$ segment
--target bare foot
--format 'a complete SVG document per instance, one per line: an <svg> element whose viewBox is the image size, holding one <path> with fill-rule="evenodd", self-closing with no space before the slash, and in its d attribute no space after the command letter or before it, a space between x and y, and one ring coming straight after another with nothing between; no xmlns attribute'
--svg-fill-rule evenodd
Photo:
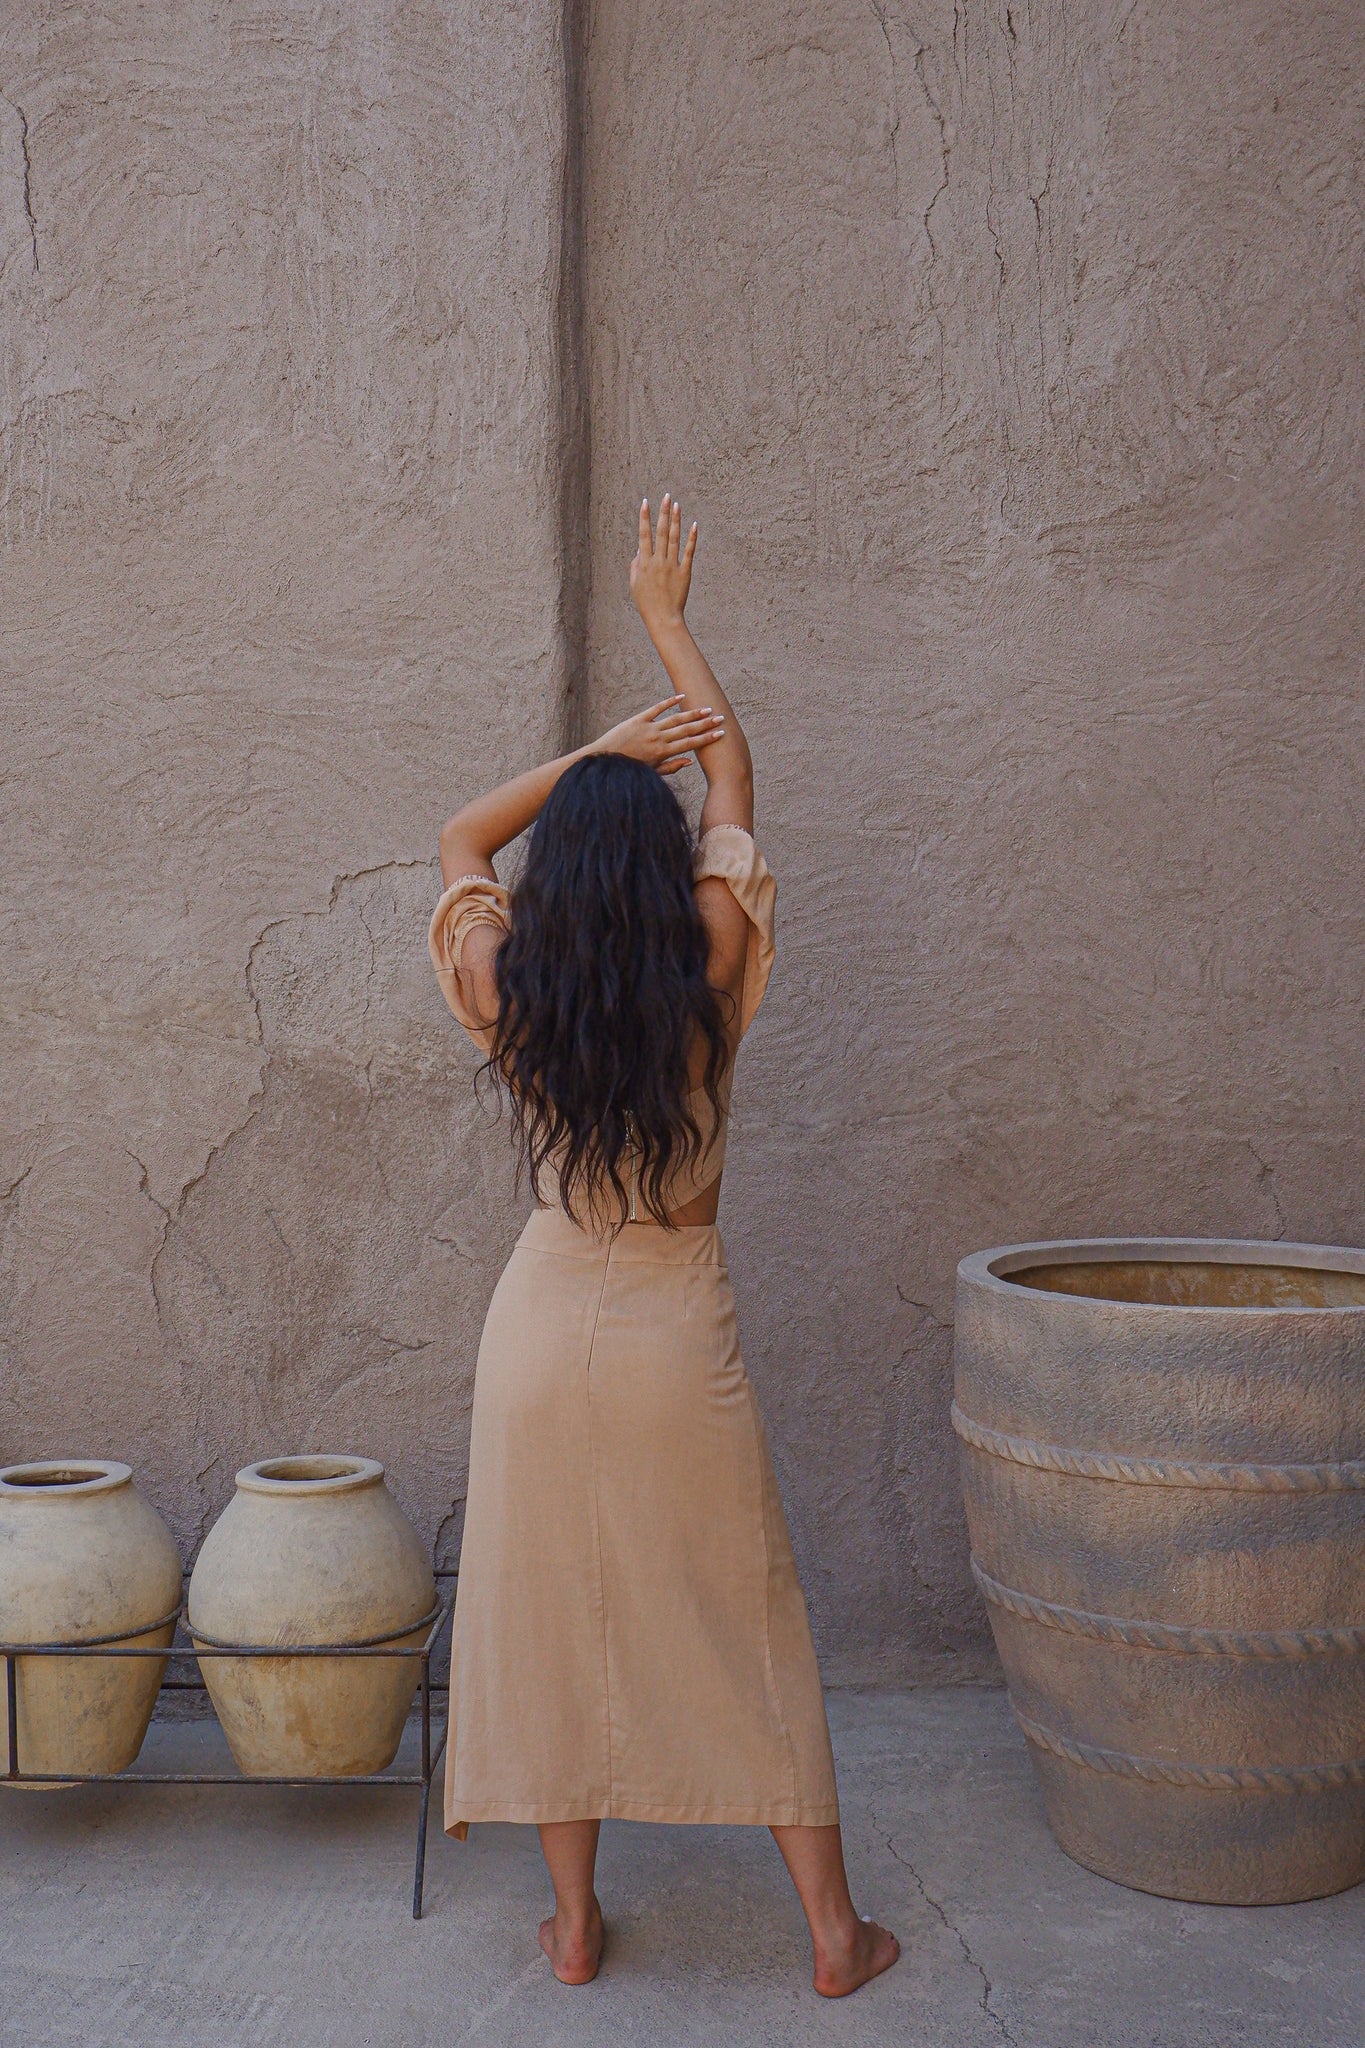
<svg viewBox="0 0 1365 2048"><path fill-rule="evenodd" d="M888 1930L869 1920L860 1920L849 1942L817 1952L813 1986L820 1995L830 1998L845 1997L894 1965L900 1956L900 1942Z"/></svg>
<svg viewBox="0 0 1365 2048"><path fill-rule="evenodd" d="M560 1931L557 1916L548 1917L539 1928L540 1945L550 1961L557 1980L567 1985L583 1985L593 1980L598 1972L604 1941L604 1927L599 1904L594 1898L591 1914L586 1928L576 1932Z"/></svg>

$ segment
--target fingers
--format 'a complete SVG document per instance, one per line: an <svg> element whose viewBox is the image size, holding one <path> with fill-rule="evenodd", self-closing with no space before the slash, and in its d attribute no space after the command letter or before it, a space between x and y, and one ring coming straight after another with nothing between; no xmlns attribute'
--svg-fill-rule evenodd
<svg viewBox="0 0 1365 2048"><path fill-rule="evenodd" d="M682 746L691 750L714 742L725 735L725 718L711 707L687 708L679 693L650 707L638 716L649 729L652 742L672 752Z"/></svg>
<svg viewBox="0 0 1365 2048"><path fill-rule="evenodd" d="M667 490L662 497L657 523L652 524L651 506L647 497L640 502L638 550L641 561L648 561L657 555L668 565L677 564L689 573L695 552L698 533L697 521L692 522L685 545L682 541L682 509Z"/></svg>
<svg viewBox="0 0 1365 2048"><path fill-rule="evenodd" d="M704 749L725 736L723 724L717 722L707 731L688 742L688 750L683 753L670 753L657 765L660 773L670 775L676 773ZM678 744L676 738L671 744Z"/></svg>
<svg viewBox="0 0 1365 2048"><path fill-rule="evenodd" d="M665 715L656 722L656 729L663 743L671 747L679 743L691 746L704 736L707 742L724 734L724 717L708 708L698 711L678 711Z"/></svg>
<svg viewBox="0 0 1365 2048"><path fill-rule="evenodd" d="M695 551L699 525L693 520L684 546L681 539L682 523L681 507L673 498L671 493L666 491L661 500L657 524L653 524L650 503L647 497L641 500L638 524L638 547L641 558L647 560L657 553L667 560L689 568Z"/></svg>
<svg viewBox="0 0 1365 2048"><path fill-rule="evenodd" d="M710 722L717 719L723 719L724 714L715 712L712 706L688 707L675 698L672 705L664 708L661 723L670 726L689 723Z"/></svg>

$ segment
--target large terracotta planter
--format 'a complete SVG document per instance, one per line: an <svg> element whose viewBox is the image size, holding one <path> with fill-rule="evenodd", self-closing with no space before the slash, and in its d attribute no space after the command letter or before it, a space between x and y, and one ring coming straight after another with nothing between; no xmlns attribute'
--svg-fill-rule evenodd
<svg viewBox="0 0 1365 2048"><path fill-rule="evenodd" d="M981 1253L959 1266L954 1423L960 1438L974 1565L1057 1840L1075 1860L1119 1882L1169 1896L1222 1903L1280 1903L1332 1893L1365 1877L1365 1252L1307 1246L1174 1240L1039 1244Z"/></svg>
<svg viewBox="0 0 1365 2048"><path fill-rule="evenodd" d="M127 1464L99 1460L69 1460L17 1465L0 1470L0 1641L30 1643L107 1642L129 1647L170 1645L181 1596L180 1559L167 1528L134 1486ZM166 1662L156 1657L99 1658L21 1657L15 1659L19 1770L40 1775L99 1774L121 1771L133 1762L143 1742ZM8 1701L0 1662L0 1771L7 1767L9 1735Z"/></svg>
<svg viewBox="0 0 1365 2048"><path fill-rule="evenodd" d="M435 1604L434 1576L418 1538L385 1487L381 1464L350 1456L302 1456L266 1460L237 1473L236 1493L203 1545L191 1579L187 1618L196 1647L307 1644L417 1646L423 1641ZM418 1659L393 1657L202 1658L201 1670L238 1765L247 1775L305 1777L370 1773L386 1768L396 1752L420 1674Z"/></svg>

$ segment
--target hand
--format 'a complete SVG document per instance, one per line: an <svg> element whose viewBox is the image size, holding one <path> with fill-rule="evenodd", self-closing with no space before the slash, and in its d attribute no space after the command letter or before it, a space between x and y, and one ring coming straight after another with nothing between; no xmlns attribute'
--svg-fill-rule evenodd
<svg viewBox="0 0 1365 2048"><path fill-rule="evenodd" d="M647 627L651 630L683 622L698 534L697 522L692 522L684 547L681 541L682 522L680 508L666 492L661 504L657 530L652 529L649 501L645 498L640 507L638 552L629 569L630 593Z"/></svg>
<svg viewBox="0 0 1365 2048"><path fill-rule="evenodd" d="M612 728L586 750L595 753L617 752L646 763L665 775L671 775L684 766L693 753L725 736L724 717L707 707L695 711L680 707L685 702L680 694L664 700Z"/></svg>

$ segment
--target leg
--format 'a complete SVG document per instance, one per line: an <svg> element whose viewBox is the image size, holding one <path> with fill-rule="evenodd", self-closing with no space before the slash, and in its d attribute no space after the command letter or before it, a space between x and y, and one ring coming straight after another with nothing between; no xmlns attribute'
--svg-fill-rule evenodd
<svg viewBox="0 0 1365 2048"><path fill-rule="evenodd" d="M895 1964L900 1952L897 1938L878 1925L857 1915L851 1900L844 1864L840 1827L830 1826L775 1826L771 1829L797 1890L810 1927L814 1951L814 1983L816 1991L827 1997L845 1996Z"/></svg>
<svg viewBox="0 0 1365 2048"><path fill-rule="evenodd" d="M556 1912L540 1926L539 1939L559 1981L573 1986L588 1983L597 1974L604 1938L602 1915L594 1888L594 1872L600 1826L598 1819L544 1824L539 1827L540 1843L555 1890Z"/></svg>

